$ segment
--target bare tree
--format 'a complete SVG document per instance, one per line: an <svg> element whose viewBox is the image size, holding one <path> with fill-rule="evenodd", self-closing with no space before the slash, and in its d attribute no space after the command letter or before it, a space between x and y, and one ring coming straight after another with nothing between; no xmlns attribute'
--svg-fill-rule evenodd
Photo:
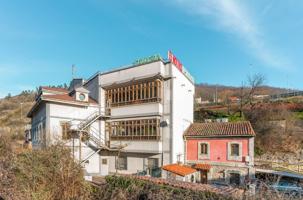
<svg viewBox="0 0 303 200"><path fill-rule="evenodd" d="M255 104L254 100L254 96L259 89L264 85L265 81L266 80L264 75L260 73L255 73L257 74L248 75L247 78L247 84L249 85L245 86L242 81L242 84L240 94L240 117L242 117L243 113L243 107L247 105L250 105L250 109L253 110L256 104Z"/></svg>

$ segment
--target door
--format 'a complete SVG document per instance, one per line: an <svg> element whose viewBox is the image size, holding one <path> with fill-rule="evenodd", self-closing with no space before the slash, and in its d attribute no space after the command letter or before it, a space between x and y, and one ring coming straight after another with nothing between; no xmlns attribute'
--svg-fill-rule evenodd
<svg viewBox="0 0 303 200"><path fill-rule="evenodd" d="M108 161L109 163L109 161L107 157L101 157L101 175L104 176L108 175L109 167Z"/></svg>
<svg viewBox="0 0 303 200"><path fill-rule="evenodd" d="M233 185L239 186L240 184L240 174L238 173L230 173L230 184Z"/></svg>
<svg viewBox="0 0 303 200"><path fill-rule="evenodd" d="M200 170L200 183L205 184L207 184L207 171L205 170Z"/></svg>

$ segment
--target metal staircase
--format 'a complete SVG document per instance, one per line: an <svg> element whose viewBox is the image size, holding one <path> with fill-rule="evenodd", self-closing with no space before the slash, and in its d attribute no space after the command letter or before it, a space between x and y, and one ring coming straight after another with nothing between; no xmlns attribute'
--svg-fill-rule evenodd
<svg viewBox="0 0 303 200"><path fill-rule="evenodd" d="M95 112L90 115L84 120L78 124L76 130L80 137L80 133L81 135L87 138L84 142L87 146L94 150L94 152L90 155L88 155L85 159L80 162L83 163L96 153L98 153L102 150L113 151L120 153L121 150L127 146L128 145L116 144L111 144L111 145L104 140L101 136L99 132L95 127L91 126L93 123L102 118L105 119L110 117L104 114L100 114L99 112Z"/></svg>

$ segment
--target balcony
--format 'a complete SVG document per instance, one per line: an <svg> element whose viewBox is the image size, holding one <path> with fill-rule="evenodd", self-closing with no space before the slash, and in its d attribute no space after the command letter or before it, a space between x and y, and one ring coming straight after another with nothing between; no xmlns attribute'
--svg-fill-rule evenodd
<svg viewBox="0 0 303 200"><path fill-rule="evenodd" d="M132 83L131 85L127 85L109 89L106 90L106 99L107 105L111 107L115 107L133 104L139 104L153 102L161 102L162 94L162 81L158 79L156 79L156 80L137 83Z"/></svg>

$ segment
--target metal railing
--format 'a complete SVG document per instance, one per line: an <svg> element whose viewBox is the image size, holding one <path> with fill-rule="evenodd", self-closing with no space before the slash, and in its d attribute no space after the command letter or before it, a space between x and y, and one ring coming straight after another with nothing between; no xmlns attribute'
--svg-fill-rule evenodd
<svg viewBox="0 0 303 200"><path fill-rule="evenodd" d="M303 174L303 162L292 163L286 162L271 161L265 160L256 160L255 158L254 164L255 162L255 167L257 167L263 169L270 169L278 171L283 171L297 173Z"/></svg>

